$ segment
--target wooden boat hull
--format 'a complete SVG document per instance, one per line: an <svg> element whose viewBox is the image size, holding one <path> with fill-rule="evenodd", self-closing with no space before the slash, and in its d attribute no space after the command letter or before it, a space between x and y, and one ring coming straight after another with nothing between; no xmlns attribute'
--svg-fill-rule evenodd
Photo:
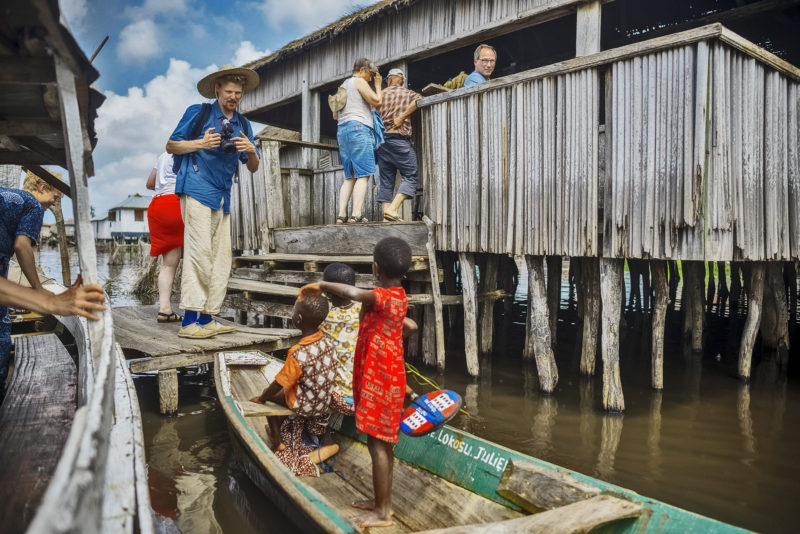
<svg viewBox="0 0 800 534"><path fill-rule="evenodd" d="M558 512L558 507L546 512L527 515L517 505L498 494L498 487L509 463L529 465L540 471L590 489L596 494L635 504L638 511L633 518L616 520L602 527L602 532L651 533L677 532L730 533L747 532L738 528L637 494L629 490L548 463L501 446L446 425L425 437L413 438L402 435L394 451L395 457L394 507L397 520L418 502L422 508L443 493L453 493L449 498L440 498L439 518L414 523L413 519L403 518L404 526L391 531L405 532L439 528L438 532L537 532L540 527L524 522ZM230 369L222 352L217 358L215 369L217 393L237 444L244 469L264 494L282 508L290 519L305 532L359 532L349 521L350 512L346 499L318 479L293 476L274 456L265 440L267 435L257 425L263 425L264 418L246 417L239 401L246 401L240 390L238 399L231 387L231 374L241 373L270 374L259 367ZM354 449L363 445L364 438L356 433L353 418L345 418L336 430L341 448L339 465L351 480L368 478L368 456L361 457L367 467L353 463ZM403 487L398 471L413 471L416 477L428 477L425 482ZM268 356L275 373L282 362ZM485 507L470 518L464 517L480 507ZM338 480L332 475L323 475L330 480ZM269 380L261 375L264 385Z"/></svg>

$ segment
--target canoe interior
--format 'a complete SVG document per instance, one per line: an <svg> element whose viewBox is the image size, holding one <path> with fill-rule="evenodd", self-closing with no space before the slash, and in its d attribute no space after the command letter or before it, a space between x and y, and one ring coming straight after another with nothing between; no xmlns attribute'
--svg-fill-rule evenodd
<svg viewBox="0 0 800 534"><path fill-rule="evenodd" d="M393 473L393 492L394 526L380 531L388 534L412 532L456 525L492 522L519 517L523 514L487 499L396 458ZM319 477L301 477L302 482L322 494L341 517L350 519L361 512L351 507L352 501L372 498L371 462L367 448L361 441L354 439L348 428L353 426L351 417L343 426L343 432L335 432L333 438L340 447L333 469L343 475L324 473ZM231 397L236 401L247 400L260 393L280 368L281 362L260 366L228 366ZM266 429L266 417L247 417L246 421L261 440L269 446L272 442Z"/></svg>
<svg viewBox="0 0 800 534"><path fill-rule="evenodd" d="M561 473L597 488L603 493L640 503L644 511L638 518L619 521L594 530L598 532L660 533L667 532L739 533L748 531L639 495L634 492L517 452L446 425L428 436L413 438L402 435L394 451L395 456L393 486L394 526L381 532L411 532L464 525L478 525L522 517L524 512L495 492L504 470L510 460L532 463L542 468ZM302 484L319 492L339 518L351 518L359 513L350 506L354 500L372 497L371 464L364 437L356 433L353 419L347 417L334 427L333 439L341 447L334 468L344 476L344 480L335 474L324 474L318 478L305 477L295 478ZM258 366L251 356L258 351L251 351L248 357L245 352L231 353L231 360L247 360L249 365L236 365L235 361L229 361L226 373L230 383L221 385L219 376L217 386L222 401L227 395L230 406L259 394L281 368L283 361L264 355ZM244 422L267 448L271 443L264 417L244 417L238 412L234 417ZM263 461L277 461L270 453L261 457Z"/></svg>

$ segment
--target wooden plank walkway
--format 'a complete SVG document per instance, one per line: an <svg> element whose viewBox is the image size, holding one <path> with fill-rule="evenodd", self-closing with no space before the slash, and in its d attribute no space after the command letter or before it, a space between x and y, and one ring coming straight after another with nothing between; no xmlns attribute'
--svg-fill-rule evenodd
<svg viewBox="0 0 800 534"><path fill-rule="evenodd" d="M130 362L131 373L170 369L212 362L214 352L239 348L258 348L267 352L287 348L294 344L299 335L299 331L291 329L257 328L235 325L238 332L218 335L211 338L195 340L177 337L180 323L160 323L156 322L157 306L143 306L117 307L113 309L115 337L127 358L141 358ZM223 324L233 324L222 319Z"/></svg>
<svg viewBox="0 0 800 534"><path fill-rule="evenodd" d="M15 365L10 386L0 412L0 454L3 460L0 464L0 522L3 532L24 532L35 515L55 470L71 428L76 406L77 369L74 362L62 343L54 334L16 337Z"/></svg>

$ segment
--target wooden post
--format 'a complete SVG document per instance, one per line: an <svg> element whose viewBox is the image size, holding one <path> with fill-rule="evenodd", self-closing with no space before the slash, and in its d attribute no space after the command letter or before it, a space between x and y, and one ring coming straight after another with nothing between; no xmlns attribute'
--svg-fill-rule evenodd
<svg viewBox="0 0 800 534"><path fill-rule="evenodd" d="M730 269L731 278L730 289L730 295L729 304L731 317L740 310L742 299L743 301L742 292L741 269L741 262L730 262Z"/></svg>
<svg viewBox="0 0 800 534"><path fill-rule="evenodd" d="M494 308L496 301L493 299L485 299L480 303L479 350L480 355L485 355L491 353L493 348ZM499 264L499 256L495 255L486 255L484 266L484 270L480 273L481 281L480 280L481 293L483 293L496 290Z"/></svg>
<svg viewBox="0 0 800 534"><path fill-rule="evenodd" d="M716 296L717 296L715 276L715 262L712 261L707 263L708 282L706 296L706 313L711 313ZM721 276L724 278L724 271Z"/></svg>
<svg viewBox="0 0 800 534"><path fill-rule="evenodd" d="M579 285L583 287L580 293L584 301L582 306L584 311L582 343L580 365L581 375L594 376L597 350L598 330L601 312L600 293L600 274L598 258L588 257L586 258L575 258L576 263L580 263L580 278Z"/></svg>
<svg viewBox="0 0 800 534"><path fill-rule="evenodd" d="M467 368L468 373L472 376L478 376L480 371L479 366L477 339L477 294L474 255L471 253L459 252L459 257L462 287L464 318L464 328L465 342L464 346Z"/></svg>
<svg viewBox="0 0 800 534"><path fill-rule="evenodd" d="M620 376L619 357L619 338L621 299L623 298L622 288L623 282L623 264L624 260L612 258L600 258L600 281L602 304L602 345L603 367L603 406L606 411L623 412L625 408Z"/></svg>
<svg viewBox="0 0 800 534"><path fill-rule="evenodd" d="M667 261L668 273L669 301L670 302L669 306L674 310L674 306L677 298L677 290L681 280L680 273L677 265L677 261L673 260Z"/></svg>
<svg viewBox="0 0 800 534"><path fill-rule="evenodd" d="M576 57L595 53L600 51L601 41L601 16L602 10L600 0L593 0L578 5L576 15Z"/></svg>
<svg viewBox="0 0 800 534"><path fill-rule="evenodd" d="M407 312L407 316L417 324L419 328L417 333L405 339L406 353L406 359L415 363L421 360L421 328L424 326L422 322L423 317L422 314L421 306L416 306ZM424 292L424 285L420 282L410 282L411 294L419 294Z"/></svg>
<svg viewBox="0 0 800 534"><path fill-rule="evenodd" d="M665 260L653 260L649 263L652 274L655 293L652 322L651 374L652 378L652 389L663 390L663 363L664 339L666 312L668 303L667 266Z"/></svg>
<svg viewBox="0 0 800 534"><path fill-rule="evenodd" d="M69 287L71 284L71 275L68 245L64 220L61 205L61 198L50 208L55 217L61 262L62 281L65 286Z"/></svg>
<svg viewBox="0 0 800 534"><path fill-rule="evenodd" d="M788 354L789 344L789 335L788 328L789 316L786 301L786 297L782 267L782 262L773 261L767 263L766 269L762 315L760 329L762 336L762 342L764 347L777 350L783 355Z"/></svg>
<svg viewBox="0 0 800 534"><path fill-rule="evenodd" d="M178 402L178 378L176 369L158 370L158 381L159 399L160 413L166 415L171 415L177 412Z"/></svg>
<svg viewBox="0 0 800 534"><path fill-rule="evenodd" d="M435 226L431 219L423 215L423 221L427 228L428 233L427 237L426 248L428 255L431 285L431 291L433 299L433 317L435 325L435 359L437 368L440 372L444 372L445 368L445 346L444 337L443 314L438 265L435 248Z"/></svg>
<svg viewBox="0 0 800 534"><path fill-rule="evenodd" d="M682 266L684 281L681 307L684 312L683 333L684 339L690 339L692 351L702 351L703 343L703 327L705 311L704 302L704 285L705 263L698 261L683 261Z"/></svg>
<svg viewBox="0 0 800 534"><path fill-rule="evenodd" d="M546 291L544 277L543 256L525 256L528 270L528 306L526 324L526 341L523 357L528 359L535 357L539 378L539 386L542 392L549 394L554 392L558 379L558 373L551 344Z"/></svg>
<svg viewBox="0 0 800 534"><path fill-rule="evenodd" d="M432 367L437 365L436 342L436 337L437 327L435 319L435 310L433 305L425 305L423 312L423 325L420 325L422 337L422 358L425 365Z"/></svg>
<svg viewBox="0 0 800 534"><path fill-rule="evenodd" d="M262 142L262 155L264 159L265 181L266 199L268 208L267 215L267 228L261 230L264 234L262 240L265 246L272 248L271 237L271 230L275 228L281 228L286 226L286 217L284 209L284 199L283 182L281 172L279 151L280 147L279 143L275 141Z"/></svg>
<svg viewBox="0 0 800 534"><path fill-rule="evenodd" d="M320 143L320 95L319 91L311 91L309 85L308 65L306 65L306 69L301 86L301 141ZM317 166L318 150L305 147L302 149L303 161L303 166L308 169L313 169Z"/></svg>
<svg viewBox="0 0 800 534"><path fill-rule="evenodd" d="M751 371L752 353L759 328L761 317L764 287L764 280L766 268L764 262L754 262L751 269L749 304L747 316L743 330L739 353L738 372L739 377L748 381Z"/></svg>
<svg viewBox="0 0 800 534"><path fill-rule="evenodd" d="M547 256L547 294L549 318L549 322L551 337L551 343L554 348L557 344L557 322L560 306L562 267L562 260L561 256Z"/></svg>

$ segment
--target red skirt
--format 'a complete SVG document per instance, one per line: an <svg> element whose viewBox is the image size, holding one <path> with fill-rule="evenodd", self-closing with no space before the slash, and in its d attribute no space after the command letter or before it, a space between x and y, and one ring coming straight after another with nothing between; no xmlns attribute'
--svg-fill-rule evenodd
<svg viewBox="0 0 800 534"><path fill-rule="evenodd" d="M149 205L147 214L149 227L151 247L150 256L159 256L177 247L182 247L184 239L184 226L181 215L179 195L167 194L154 197Z"/></svg>

